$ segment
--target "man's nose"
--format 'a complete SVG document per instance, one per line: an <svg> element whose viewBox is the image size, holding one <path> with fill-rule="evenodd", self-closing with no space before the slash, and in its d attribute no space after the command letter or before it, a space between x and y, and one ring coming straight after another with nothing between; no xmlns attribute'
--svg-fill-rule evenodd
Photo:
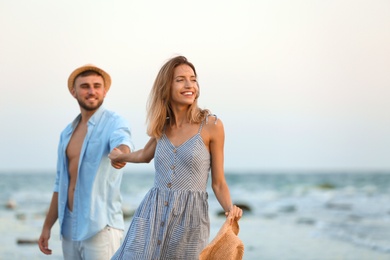
<svg viewBox="0 0 390 260"><path fill-rule="evenodd" d="M96 90L92 87L89 87L88 90L88 94L93 94L95 91Z"/></svg>

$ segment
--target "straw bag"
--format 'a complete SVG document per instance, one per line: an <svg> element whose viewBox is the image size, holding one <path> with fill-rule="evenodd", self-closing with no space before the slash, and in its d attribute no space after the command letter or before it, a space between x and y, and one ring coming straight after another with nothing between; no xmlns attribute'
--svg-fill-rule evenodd
<svg viewBox="0 0 390 260"><path fill-rule="evenodd" d="M214 239L204 248L199 257L199 260L217 260L221 259L226 260L242 260L244 252L244 247L243 243L238 236L239 230L239 226L237 221L233 219L232 225L230 225L230 219L232 218L227 218L219 231Z"/></svg>

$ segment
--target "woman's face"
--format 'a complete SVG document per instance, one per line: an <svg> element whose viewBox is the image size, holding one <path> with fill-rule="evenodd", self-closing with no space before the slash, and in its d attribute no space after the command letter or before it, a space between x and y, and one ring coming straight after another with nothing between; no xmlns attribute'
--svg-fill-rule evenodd
<svg viewBox="0 0 390 260"><path fill-rule="evenodd" d="M183 64L178 66L174 69L174 73L173 78L171 89L171 104L184 105L191 105L195 100L197 96L199 89L196 77L194 72L191 67L185 64Z"/></svg>

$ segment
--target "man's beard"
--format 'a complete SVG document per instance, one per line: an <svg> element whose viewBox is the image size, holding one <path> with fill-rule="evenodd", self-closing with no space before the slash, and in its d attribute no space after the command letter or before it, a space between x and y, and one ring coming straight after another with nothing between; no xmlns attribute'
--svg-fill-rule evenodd
<svg viewBox="0 0 390 260"><path fill-rule="evenodd" d="M83 108L84 110L89 111L94 111L96 110L102 105L103 101L104 100L100 100L98 104L96 105L90 105L86 104L83 100L77 99L79 106Z"/></svg>

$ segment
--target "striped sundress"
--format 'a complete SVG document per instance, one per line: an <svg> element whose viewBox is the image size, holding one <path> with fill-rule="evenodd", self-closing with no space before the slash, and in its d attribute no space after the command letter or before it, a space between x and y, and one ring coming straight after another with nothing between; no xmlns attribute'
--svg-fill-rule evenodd
<svg viewBox="0 0 390 260"><path fill-rule="evenodd" d="M210 228L208 212L208 195L206 190L210 167L210 154L203 142L200 134L203 126L204 120L199 127L198 133L179 146L175 147L164 133L157 143L154 160L155 170L154 186L148 191L134 215L128 231L123 243L112 259L183 259L187 260L198 259L201 251L208 243Z"/></svg>

